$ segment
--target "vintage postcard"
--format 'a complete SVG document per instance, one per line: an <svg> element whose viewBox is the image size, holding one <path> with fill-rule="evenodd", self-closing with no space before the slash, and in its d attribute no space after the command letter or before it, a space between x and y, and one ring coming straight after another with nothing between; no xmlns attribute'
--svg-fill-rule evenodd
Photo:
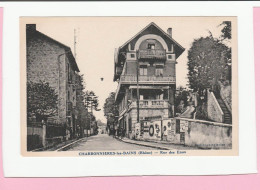
<svg viewBox="0 0 260 190"><path fill-rule="evenodd" d="M21 155L26 156L140 156L238 156L238 68L237 17L20 17L20 57L21 79Z"/></svg>

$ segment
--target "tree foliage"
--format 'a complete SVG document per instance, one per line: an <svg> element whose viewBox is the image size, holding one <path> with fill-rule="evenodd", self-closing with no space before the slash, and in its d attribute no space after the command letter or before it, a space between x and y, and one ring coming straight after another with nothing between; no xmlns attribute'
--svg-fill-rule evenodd
<svg viewBox="0 0 260 190"><path fill-rule="evenodd" d="M77 83L78 88L77 89L76 105L76 109L78 113L78 123L81 128L87 128L87 117L88 115L85 104L84 103L84 94L83 90L85 89L83 77L83 75L79 75L79 77Z"/></svg>
<svg viewBox="0 0 260 190"><path fill-rule="evenodd" d="M27 111L28 117L35 116L37 120L45 119L51 116L53 116L57 113L58 105L58 96L53 88L49 86L49 83L43 82L41 81L37 83L33 82L27 82Z"/></svg>
<svg viewBox="0 0 260 190"><path fill-rule="evenodd" d="M191 47L188 52L188 76L190 88L196 91L200 92L205 89L210 87L214 89L216 86L218 81L226 77L228 71L227 64L231 62L231 49L229 48L219 40L215 39L211 36L206 37L202 37L194 40Z"/></svg>
<svg viewBox="0 0 260 190"><path fill-rule="evenodd" d="M178 113L182 113L182 112L184 108L185 107L187 106L187 102L189 94L189 91L180 86L179 88L178 86L179 92L180 93L176 94L175 105L177 114Z"/></svg>
<svg viewBox="0 0 260 190"><path fill-rule="evenodd" d="M222 30L220 31L222 32L221 36L220 36L222 40L228 39L229 41L232 37L231 30L231 21L224 21L218 26L223 26Z"/></svg>
<svg viewBox="0 0 260 190"><path fill-rule="evenodd" d="M119 110L118 106L115 101L115 94L116 93L112 92L108 95L110 96L107 98L103 107L104 111L104 114L107 118L107 122L110 126L110 124L115 124L113 123L117 122L119 111L117 110Z"/></svg>
<svg viewBox="0 0 260 190"><path fill-rule="evenodd" d="M99 111L98 107L99 105L98 95L97 97L96 94L92 91L86 91L84 94L84 98L85 104L87 107L92 109L96 111Z"/></svg>

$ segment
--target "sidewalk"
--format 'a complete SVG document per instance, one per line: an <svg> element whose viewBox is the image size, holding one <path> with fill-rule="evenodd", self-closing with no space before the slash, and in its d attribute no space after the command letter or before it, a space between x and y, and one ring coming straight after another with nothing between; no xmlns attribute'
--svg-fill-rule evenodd
<svg viewBox="0 0 260 190"><path fill-rule="evenodd" d="M66 147L78 142L88 137L82 137L84 138L75 139L64 141L58 144L53 145L49 147L43 148L41 148L33 150L34 152L41 151L59 151L61 149L66 148Z"/></svg>
<svg viewBox="0 0 260 190"><path fill-rule="evenodd" d="M161 141L152 141L132 140L125 137L121 139L117 137L115 138L118 139L118 140L126 143L138 145L148 147L155 148L163 150L171 150L175 149L182 150L191 150L200 149L196 147L189 147L184 145L178 144L174 144L169 142Z"/></svg>

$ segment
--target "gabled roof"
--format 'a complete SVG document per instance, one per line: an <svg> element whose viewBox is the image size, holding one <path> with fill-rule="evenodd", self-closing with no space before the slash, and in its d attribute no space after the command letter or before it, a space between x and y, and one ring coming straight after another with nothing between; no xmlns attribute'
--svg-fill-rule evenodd
<svg viewBox="0 0 260 190"><path fill-rule="evenodd" d="M150 27L152 26L156 27L159 31L171 41L175 44L176 44L180 51L178 56L177 54L176 57L177 57L182 54L182 53L185 49L168 34L164 31L157 25L153 22L152 22L149 24L134 36L129 40L123 44L123 45L118 48L121 49L122 49L127 45L133 40L146 30Z"/></svg>
<svg viewBox="0 0 260 190"><path fill-rule="evenodd" d="M41 32L37 30L33 30L35 31L30 31L30 35L36 35L34 34L38 35L42 36L42 37L47 39L51 41L56 44L62 48L64 48L66 55L67 55L72 67L75 71L80 72L80 71L77 64L75 59L73 55L70 47L65 45L62 43L56 40Z"/></svg>

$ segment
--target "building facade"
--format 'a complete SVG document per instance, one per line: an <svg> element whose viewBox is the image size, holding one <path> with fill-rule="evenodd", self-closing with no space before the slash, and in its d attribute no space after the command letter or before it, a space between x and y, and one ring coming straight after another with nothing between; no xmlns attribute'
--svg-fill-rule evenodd
<svg viewBox="0 0 260 190"><path fill-rule="evenodd" d="M80 78L78 72L79 74L79 69L77 65L76 61L71 51L70 47L67 46L36 30L36 24L26 24L26 52L27 60L26 64L27 74L27 82L44 82L49 83L49 86L54 89L58 97L57 114L47 120L57 123L66 125L71 137L75 134L77 123L77 113L75 108L76 104L77 89Z"/></svg>
<svg viewBox="0 0 260 190"><path fill-rule="evenodd" d="M186 50L172 38L172 29L170 28L165 32L153 22L152 22L119 48L115 50L115 57L114 80L118 82L115 99L119 107L119 126L122 130L124 135L130 137L135 124L141 121L157 119L164 119L174 117L174 104L176 85L176 59Z"/></svg>

